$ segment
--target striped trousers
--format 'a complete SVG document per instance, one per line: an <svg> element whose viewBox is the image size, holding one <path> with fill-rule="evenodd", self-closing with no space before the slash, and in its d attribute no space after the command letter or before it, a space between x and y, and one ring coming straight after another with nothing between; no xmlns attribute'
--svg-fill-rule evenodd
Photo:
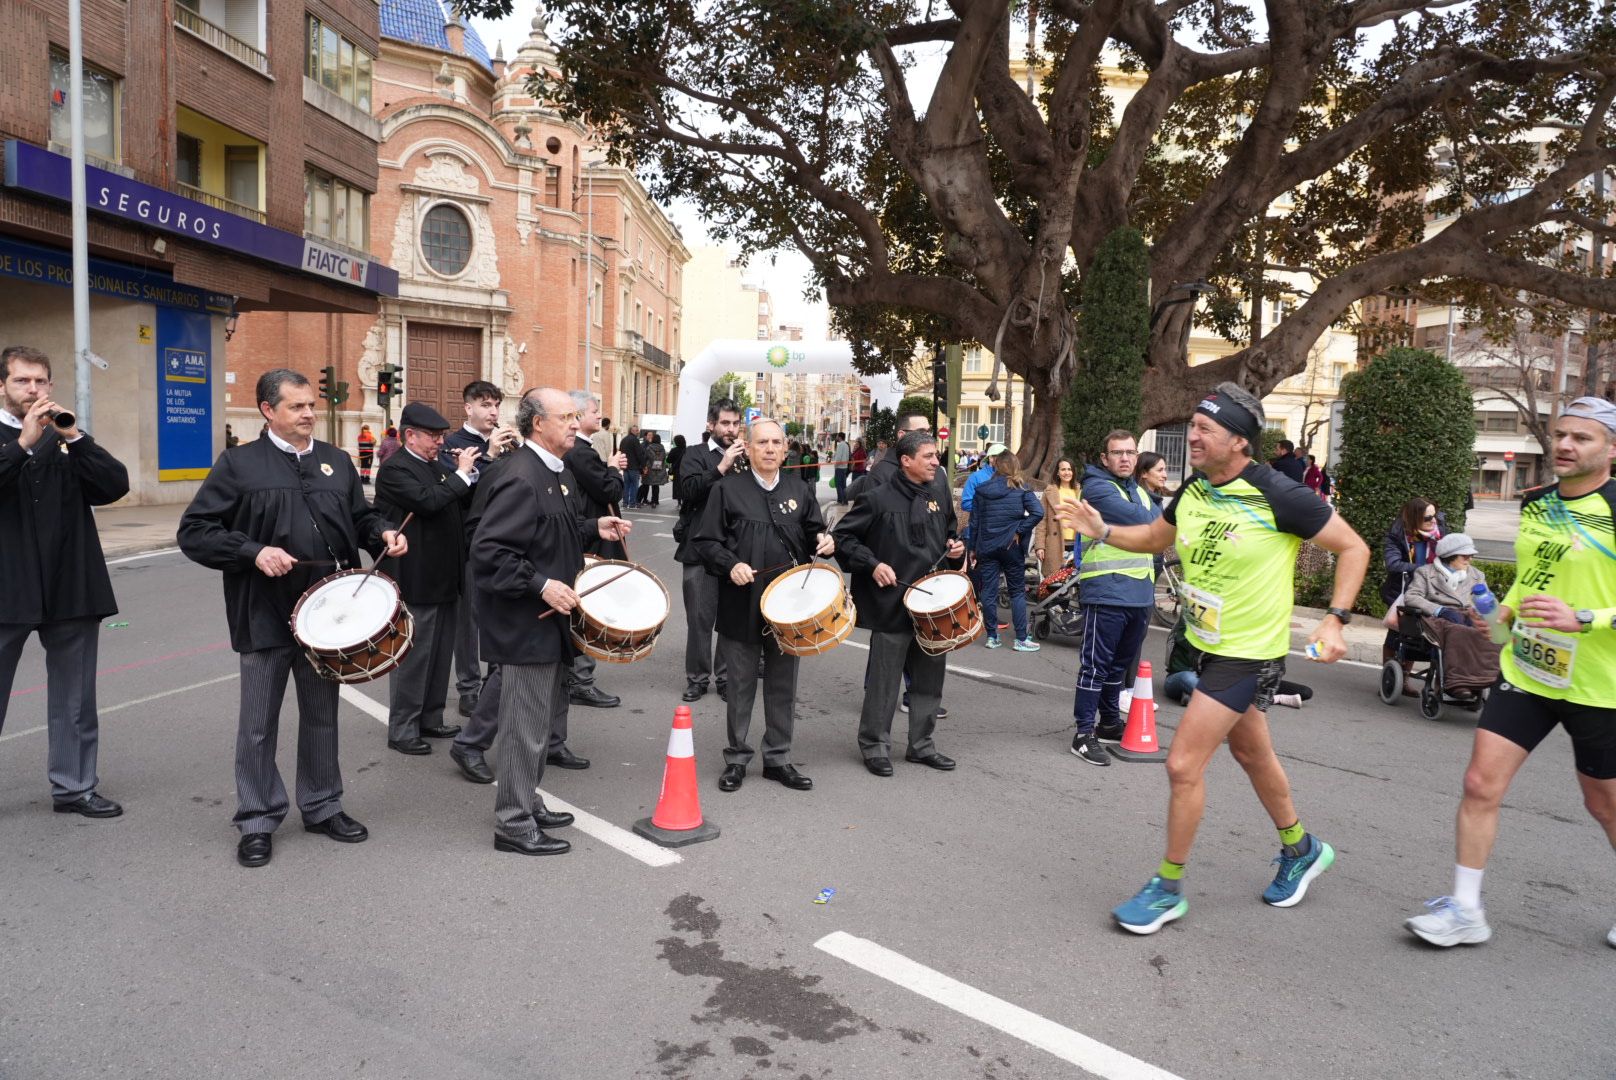
<svg viewBox="0 0 1616 1080"><path fill-rule="evenodd" d="M501 683L497 735L495 739L493 770L496 780L496 834L512 840L531 840L538 831L531 817L539 803L534 789L542 782L553 719L565 717L569 703L565 676L571 663L554 662L539 664L502 664L499 668Z"/></svg>
<svg viewBox="0 0 1616 1080"><path fill-rule="evenodd" d="M298 806L306 824L317 824L342 811L343 786L338 758L338 683L319 677L301 647L287 646L240 654L240 707L235 764L238 808L233 820L240 832L273 832L286 817L289 809L287 792L276 763L279 721L289 675L295 684L299 717L296 785Z"/></svg>

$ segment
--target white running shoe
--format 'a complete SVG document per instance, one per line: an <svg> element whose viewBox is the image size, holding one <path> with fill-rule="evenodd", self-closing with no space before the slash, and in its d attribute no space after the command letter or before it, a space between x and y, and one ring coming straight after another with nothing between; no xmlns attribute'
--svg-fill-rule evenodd
<svg viewBox="0 0 1616 1080"><path fill-rule="evenodd" d="M1426 902L1429 913L1405 920L1405 926L1418 937L1433 945L1447 947L1463 944L1481 944L1489 940L1493 934L1482 909L1468 909L1463 907L1452 897L1444 896Z"/></svg>
<svg viewBox="0 0 1616 1080"><path fill-rule="evenodd" d="M1300 709L1302 706L1302 700L1300 696L1296 694L1275 694L1273 703L1294 709Z"/></svg>
<svg viewBox="0 0 1616 1080"><path fill-rule="evenodd" d="M1613 927L1609 934L1607 936L1607 942L1611 947L1616 948L1616 927Z"/></svg>

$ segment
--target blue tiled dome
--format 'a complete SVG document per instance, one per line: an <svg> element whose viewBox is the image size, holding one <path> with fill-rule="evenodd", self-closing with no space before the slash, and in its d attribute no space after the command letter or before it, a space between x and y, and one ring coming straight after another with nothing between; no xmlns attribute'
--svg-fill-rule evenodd
<svg viewBox="0 0 1616 1080"><path fill-rule="evenodd" d="M382 0L380 7L380 31L382 36L448 52L449 44L444 29L447 16L442 0ZM464 44L466 54L482 67L491 71L491 61L485 45L476 31L468 24L465 31Z"/></svg>

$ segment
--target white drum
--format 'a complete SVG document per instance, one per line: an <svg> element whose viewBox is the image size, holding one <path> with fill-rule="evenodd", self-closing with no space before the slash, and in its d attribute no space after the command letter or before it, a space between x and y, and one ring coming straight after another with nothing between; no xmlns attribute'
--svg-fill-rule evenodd
<svg viewBox="0 0 1616 1080"><path fill-rule="evenodd" d="M587 564L575 579L574 590L580 594L596 589L580 599L571 619L573 641L578 648L598 660L620 663L632 662L649 655L671 611L671 602L665 587L650 571L636 564L615 560L598 560Z"/></svg>
<svg viewBox="0 0 1616 1080"><path fill-rule="evenodd" d="M365 577L363 571L351 570L326 577L306 591L292 612L291 627L294 638L303 646L319 675L344 683L361 683L373 680L397 667L413 642L413 620L394 581L380 572Z"/></svg>
<svg viewBox="0 0 1616 1080"><path fill-rule="evenodd" d="M841 572L825 565L807 564L790 569L768 585L760 600L761 615L771 628L781 652L795 656L816 655L834 648L850 636L856 621L856 609L844 586Z"/></svg>
<svg viewBox="0 0 1616 1080"><path fill-rule="evenodd" d="M923 650L933 655L945 653L968 645L985 634L985 625L969 577L961 572L944 570L922 577L906 590L903 600L914 624L917 642Z"/></svg>

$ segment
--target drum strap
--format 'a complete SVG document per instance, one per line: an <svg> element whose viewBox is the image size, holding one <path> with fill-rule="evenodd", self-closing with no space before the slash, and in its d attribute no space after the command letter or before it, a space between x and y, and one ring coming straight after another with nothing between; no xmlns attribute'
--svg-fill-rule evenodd
<svg viewBox="0 0 1616 1080"><path fill-rule="evenodd" d="M302 468L302 458L294 455L291 463L299 478L299 490L312 525L323 544L326 548L338 570L351 569L338 557L321 528L309 499L309 490L306 477Z"/></svg>

